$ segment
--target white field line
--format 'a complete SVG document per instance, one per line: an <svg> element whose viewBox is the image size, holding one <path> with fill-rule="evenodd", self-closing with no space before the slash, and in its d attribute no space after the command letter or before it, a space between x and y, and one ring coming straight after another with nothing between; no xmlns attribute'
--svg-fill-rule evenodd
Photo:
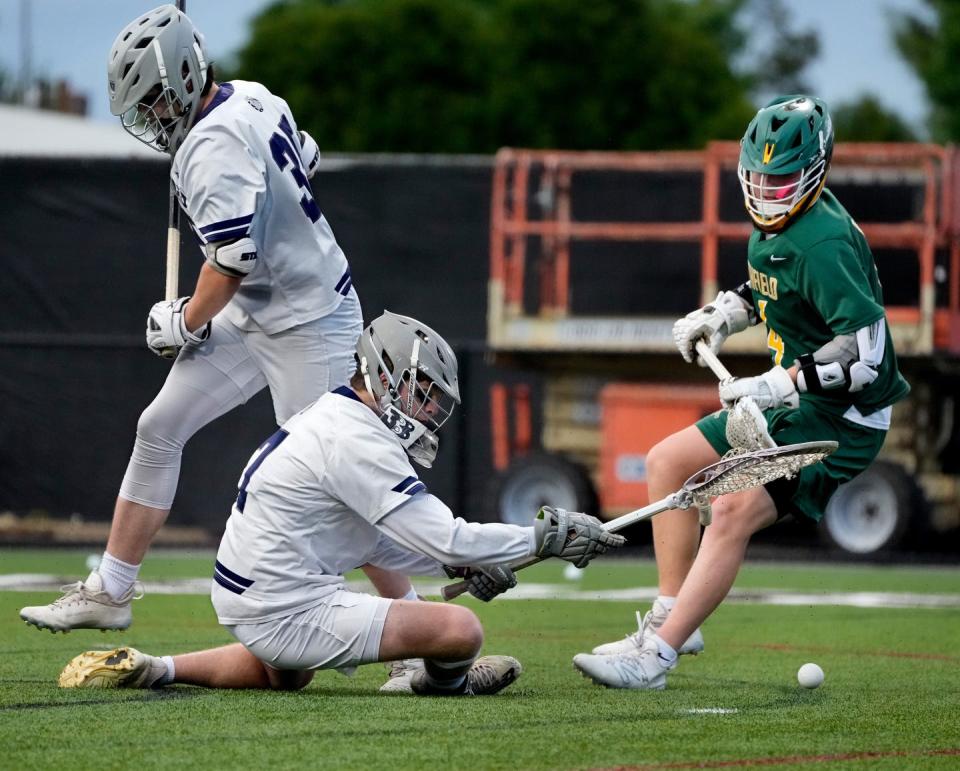
<svg viewBox="0 0 960 771"><path fill-rule="evenodd" d="M924 594L904 592L795 592L776 589L766 590L760 589L742 590L734 589L727 598L727 602L779 605L827 605L869 608L960 608L960 594ZM658 593L656 587L641 587L621 589L585 591L568 584L521 583L497 600L547 599L581 601L645 602L655 599ZM57 591L61 586L77 580L48 574L22 574L0 574L0 591ZM211 580L203 577L165 581L144 581L144 591L148 594L206 595L210 593ZM421 595L439 595L442 583L416 581L416 588ZM347 588L354 591L366 592L372 589L367 582L347 582Z"/></svg>

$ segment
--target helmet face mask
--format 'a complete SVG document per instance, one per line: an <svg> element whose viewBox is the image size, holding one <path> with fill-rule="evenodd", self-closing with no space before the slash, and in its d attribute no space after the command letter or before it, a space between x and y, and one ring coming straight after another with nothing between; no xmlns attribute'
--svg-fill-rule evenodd
<svg viewBox="0 0 960 771"><path fill-rule="evenodd" d="M171 147L171 139L178 124L185 118L186 114L183 103L172 88L163 88L158 84L139 102L132 106L120 116L123 127L134 137L147 144L165 152Z"/></svg>
<svg viewBox="0 0 960 771"><path fill-rule="evenodd" d="M387 311L364 330L357 343L357 354L366 387L380 408L382 421L397 435L411 459L429 469L435 459L438 447L436 432L449 418L460 400L455 353L446 341L430 328L416 320Z"/></svg>
<svg viewBox="0 0 960 771"><path fill-rule="evenodd" d="M403 373L398 391L403 406L401 410L404 414L423 424L430 430L436 432L450 418L457 403L453 396L442 389L434 382L420 373L416 377L412 367Z"/></svg>
<svg viewBox="0 0 960 771"><path fill-rule="evenodd" d="M121 118L122 125L132 135L157 150L174 154L199 114L203 91L207 81L208 67L202 39L188 17L171 5L163 5L139 17L124 28L113 43L108 60L108 84L111 112Z"/></svg>
<svg viewBox="0 0 960 771"><path fill-rule="evenodd" d="M746 208L757 229L769 233L775 233L783 230L796 218L816 203L824 186L833 148L833 128L825 103L814 97L797 95L778 98L759 111L748 127L742 140L738 171Z"/></svg>

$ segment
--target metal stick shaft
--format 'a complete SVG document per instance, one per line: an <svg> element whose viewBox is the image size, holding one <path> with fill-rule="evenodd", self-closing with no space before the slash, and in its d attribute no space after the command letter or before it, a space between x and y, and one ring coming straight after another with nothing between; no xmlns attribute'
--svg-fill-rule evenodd
<svg viewBox="0 0 960 771"><path fill-rule="evenodd" d="M610 532L617 532L638 522L643 521L671 508L677 508L680 503L678 493L674 493L665 498L606 522L602 526L603 530ZM466 581L460 581L442 587L441 595L444 600L450 600L466 592L468 585ZM548 558L534 556L512 564L511 569L515 571L524 569L540 562Z"/></svg>
<svg viewBox="0 0 960 771"><path fill-rule="evenodd" d="M725 380L731 377L731 373L726 368L715 354L704 341L698 340L695 347L697 352L716 376L720 380Z"/></svg>

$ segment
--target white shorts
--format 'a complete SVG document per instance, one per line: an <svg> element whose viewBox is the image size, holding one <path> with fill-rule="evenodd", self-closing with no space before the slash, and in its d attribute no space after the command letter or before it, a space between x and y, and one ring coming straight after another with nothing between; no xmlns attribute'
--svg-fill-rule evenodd
<svg viewBox="0 0 960 771"><path fill-rule="evenodd" d="M250 624L224 625L232 635L259 659L273 668L283 670L352 669L361 664L379 661L380 643L385 622L392 600L361 593L338 590L316 606L280 619Z"/></svg>

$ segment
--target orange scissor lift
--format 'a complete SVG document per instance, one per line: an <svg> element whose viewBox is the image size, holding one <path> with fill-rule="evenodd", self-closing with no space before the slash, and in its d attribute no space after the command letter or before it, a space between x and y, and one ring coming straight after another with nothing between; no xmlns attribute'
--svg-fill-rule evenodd
<svg viewBox="0 0 960 771"><path fill-rule="evenodd" d="M579 314L571 310L572 259L590 259L590 244L629 242L635 245L637 259L658 259L663 244L687 244L699 249L699 299L705 304L722 288L718 278L722 245L746 241L752 230L745 214L735 220L721 218L721 184L731 185L739 150L735 142L711 142L703 152L579 152L503 149L496 155L491 208L491 254L488 290L488 346L495 362L542 375L542 429L539 443L533 435L530 387L497 383L491 387L493 462L502 479L496 503L504 520L517 522L542 502L599 510L609 517L646 503L644 457L653 442L717 408L716 385L703 370L683 364L673 345L671 331L677 313ZM913 197L910 218L898 221L858 221L876 254L889 249L915 263L917 293L911 303L886 307L894 342L914 390L909 400L897 409L881 461L835 496L825 521L824 536L842 549L870 555L895 545L910 525L945 529L960 525L958 476L942 469L941 455L958 437L953 421L953 399L960 377L960 163L955 148L929 144L840 144L835 149L830 181L909 186ZM701 189L700 218L686 221L606 221L574 217L580 178L602 175L693 175ZM765 369L766 330L760 325L728 339L721 354L736 375ZM740 196L735 186L724 194Z"/></svg>

